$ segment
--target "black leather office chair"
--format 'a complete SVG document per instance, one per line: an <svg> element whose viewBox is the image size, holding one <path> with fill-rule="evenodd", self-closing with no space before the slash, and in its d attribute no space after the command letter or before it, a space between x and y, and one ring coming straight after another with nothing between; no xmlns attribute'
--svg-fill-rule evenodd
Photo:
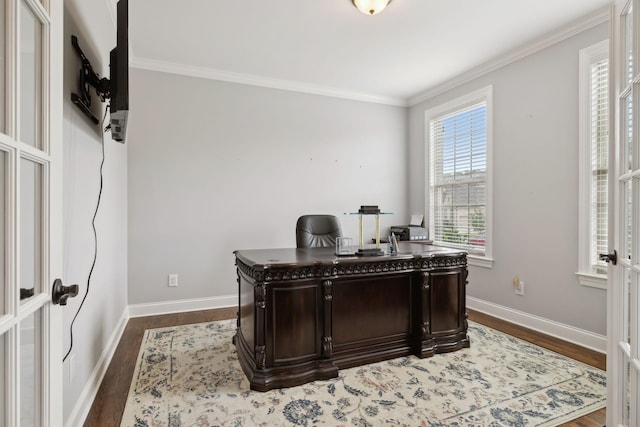
<svg viewBox="0 0 640 427"><path fill-rule="evenodd" d="M296 243L298 248L317 247L326 247L335 246L336 242L336 238L342 236L341 226L338 218L332 215L303 215L298 220L296 226Z"/></svg>

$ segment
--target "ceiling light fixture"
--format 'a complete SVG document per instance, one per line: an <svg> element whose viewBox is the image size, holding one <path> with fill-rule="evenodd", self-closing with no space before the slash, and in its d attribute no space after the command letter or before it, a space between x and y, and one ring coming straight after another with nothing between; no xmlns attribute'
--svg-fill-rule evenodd
<svg viewBox="0 0 640 427"><path fill-rule="evenodd" d="M390 4L392 0L352 0L353 5L359 10L363 13L369 15L374 15L380 12L386 8Z"/></svg>

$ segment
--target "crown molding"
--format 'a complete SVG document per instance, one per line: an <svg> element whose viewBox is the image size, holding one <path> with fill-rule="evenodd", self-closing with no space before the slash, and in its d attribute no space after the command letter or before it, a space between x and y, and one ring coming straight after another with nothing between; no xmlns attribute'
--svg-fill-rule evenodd
<svg viewBox="0 0 640 427"><path fill-rule="evenodd" d="M442 83L435 86L415 96L408 99L408 105L413 106L486 74L510 64L533 54L576 35L591 28L608 21L610 13L610 7L605 7L574 22L570 25L557 31L550 33L543 37L535 40L506 54L496 58Z"/></svg>
<svg viewBox="0 0 640 427"><path fill-rule="evenodd" d="M424 91L417 95L409 98L381 96L286 80L276 79L250 74L232 72L140 57L135 56L130 48L130 67L139 69L206 79L223 81L269 88L345 99L394 106L408 107L413 106L495 70L517 61L567 39L609 20L610 8L605 7L574 22L566 28L548 34L508 53L498 57L453 78ZM115 0L105 0L110 8L110 12L115 10Z"/></svg>
<svg viewBox="0 0 640 427"><path fill-rule="evenodd" d="M192 77L236 83L311 94L386 105L408 107L407 99L403 98L387 97L355 92L346 91L328 87L308 84L292 81L269 78L250 74L238 73L204 67L193 66L132 56L129 67L140 69L167 73Z"/></svg>

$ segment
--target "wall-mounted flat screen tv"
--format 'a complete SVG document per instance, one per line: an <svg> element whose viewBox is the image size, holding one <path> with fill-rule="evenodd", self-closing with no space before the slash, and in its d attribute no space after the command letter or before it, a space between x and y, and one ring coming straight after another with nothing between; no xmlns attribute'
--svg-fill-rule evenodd
<svg viewBox="0 0 640 427"><path fill-rule="evenodd" d="M128 49L128 0L119 0L117 4L117 44L110 54L110 77L111 89L110 112L110 121L112 138L117 141L121 142L125 142L129 105L129 72Z"/></svg>

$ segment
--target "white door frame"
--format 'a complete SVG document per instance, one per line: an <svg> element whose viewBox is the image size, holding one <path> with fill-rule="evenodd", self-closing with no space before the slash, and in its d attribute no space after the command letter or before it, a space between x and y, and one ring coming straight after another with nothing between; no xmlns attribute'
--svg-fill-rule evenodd
<svg viewBox="0 0 640 427"><path fill-rule="evenodd" d="M47 367L49 384L46 388L48 395L45 401L50 426L63 426L63 397L64 393L63 376L63 317L62 308L51 303L51 287L55 278L63 278L63 116L64 29L63 24L64 0L48 0L51 20L50 61L49 76L50 80L49 91L49 132L50 144L49 209L50 220L49 229L49 279L48 283L49 301L49 330L43 332L48 339L50 356Z"/></svg>
<svg viewBox="0 0 640 427"><path fill-rule="evenodd" d="M640 0L615 0L611 12L611 62L613 71L610 75L612 80L610 100L611 109L610 120L615 130L610 140L609 213L609 250L617 252L617 262L610 262L608 267L607 314L607 390L607 426L637 426L640 421L639 383L640 373L639 347L640 343L639 319L640 297L640 154L639 134L640 126L640 74L639 59ZM628 145L632 147L633 158L630 166ZM631 31L628 31L627 23L631 23ZM632 191L626 190L630 184ZM628 138L630 129L632 137Z"/></svg>
<svg viewBox="0 0 640 427"><path fill-rule="evenodd" d="M5 48L3 84L6 90L0 114L4 114L4 129L0 129L0 148L5 154L3 184L0 195L5 201L4 220L4 258L4 280L0 281L0 292L4 292L4 304L0 305L0 337L5 349L0 365L5 381L0 396L0 425L20 426L21 408L32 405L37 425L58 427L63 425L62 338L62 311L51 303L51 285L55 277L61 277L63 245L62 232L62 162L63 154L62 131L63 33L63 0L4 0L1 6L5 6L5 32L0 39ZM21 273L25 267L21 261L21 190L21 171L22 159L32 160L42 172L38 177L38 206L36 227L41 238L34 250L37 255L34 270L35 295L20 302ZM21 141L21 104L25 96L22 92L20 63L24 52L29 51L21 46L21 14L27 8L42 30L41 36L34 40L40 47L41 55L34 55L40 65L35 67L35 76L40 79L35 91L40 97L34 118L36 133L40 133L41 142L35 147ZM30 369L35 376L33 381L35 402L21 402L21 373L26 367L24 355L21 351L21 325L35 316L40 316L33 351L36 358Z"/></svg>

